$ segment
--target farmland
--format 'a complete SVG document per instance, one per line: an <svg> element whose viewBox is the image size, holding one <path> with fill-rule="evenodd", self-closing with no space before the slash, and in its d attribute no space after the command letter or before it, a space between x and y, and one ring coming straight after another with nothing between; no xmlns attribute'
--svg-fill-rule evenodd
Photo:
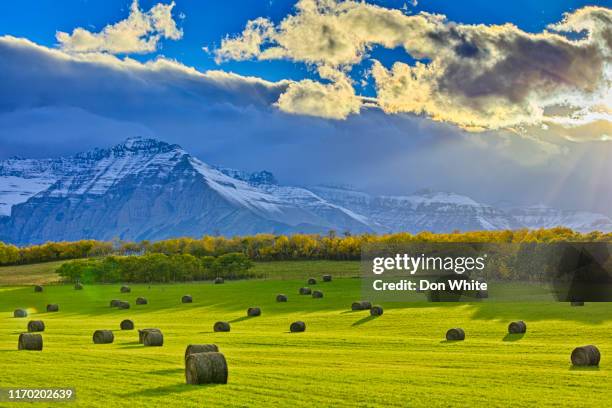
<svg viewBox="0 0 612 408"><path fill-rule="evenodd" d="M45 264L21 267L18 280L10 281L7 268L0 268L0 337L0 387L75 387L77 398L71 406L94 407L122 406L147 407L171 404L185 406L472 406L477 405L608 406L612 403L612 305L588 303L584 308L558 303L384 304L384 316L373 318L365 311L350 311L351 302L360 299L360 281L350 277L358 275L358 262L306 262L275 262L256 264L255 268L265 279L234 281L219 285L196 283L157 285L131 285L132 293L119 294L119 285L88 285L80 292L67 285L47 285L41 294L24 284L54 280L53 269L59 265ZM216 343L230 365L228 385L189 386L184 381L183 352L189 343ZM17 340L30 318L44 320L46 326L43 352L17 351ZM602 352L601 367L580 369L570 367L569 356L574 346L596 344ZM137 328L156 327L164 332L164 347L142 347L136 331L119 331L119 323L125 318L133 319ZM296 294L309 276L320 278L323 273L332 273L334 281L311 286L324 292L322 300ZM113 329L115 336L114 344L94 345L91 336L96 329ZM523 337L510 337L506 334L509 321L523 319L529 328ZM447 342L443 337L449 327L462 327L467 335L464 342ZM127 311L109 308L110 299L126 299L133 305ZM231 322L230 333L213 333L213 323L220 320ZM289 333L289 323L302 319L308 327L304 333ZM28 308L31 317L21 319L11 317L13 309ZM246 308L259 305L263 315L247 319ZM46 313L47 303L59 303L60 313ZM134 299L140 296L148 298L149 305L134 305ZM278 292L289 296L288 303L275 303ZM181 295L192 294L193 304L181 304ZM27 283L27 273L39 280Z"/></svg>

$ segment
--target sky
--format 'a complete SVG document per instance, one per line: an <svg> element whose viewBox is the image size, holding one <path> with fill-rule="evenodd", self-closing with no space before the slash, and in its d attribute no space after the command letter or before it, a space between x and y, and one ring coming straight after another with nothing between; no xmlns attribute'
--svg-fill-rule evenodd
<svg viewBox="0 0 612 408"><path fill-rule="evenodd" d="M378 194L407 194L422 188L457 192L487 203L543 204L561 208L590 210L612 215L612 126L611 122L612 36L611 2L561 1L409 1L269 0L186 1L74 0L41 0L3 3L0 25L0 159L16 155L27 157L53 157L111 145L133 136L148 136L178 144L206 162L248 170L270 169L282 183L306 185L324 183L346 184Z"/></svg>

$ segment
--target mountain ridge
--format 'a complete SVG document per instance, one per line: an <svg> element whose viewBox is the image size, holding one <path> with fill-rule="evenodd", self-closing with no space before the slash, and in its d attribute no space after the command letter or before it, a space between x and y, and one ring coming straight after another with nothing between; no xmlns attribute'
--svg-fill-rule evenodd
<svg viewBox="0 0 612 408"><path fill-rule="evenodd" d="M422 191L404 196L376 195L341 187L321 186L308 187L280 185L270 171L249 172L210 165L191 155L178 145L148 138L128 138L123 143L104 149L95 149L64 158L38 160L15 158L0 161L0 240L21 244L37 243L49 240L73 240L86 238L159 239L182 235L198 237L205 234L245 235L263 232L276 233L325 233L330 230L355 233L418 232L426 230L434 232L551 227L564 224L581 232L592 230L612 231L612 220L603 215L581 211L571 212L542 207L523 207L504 209L477 202L469 197L451 192Z"/></svg>

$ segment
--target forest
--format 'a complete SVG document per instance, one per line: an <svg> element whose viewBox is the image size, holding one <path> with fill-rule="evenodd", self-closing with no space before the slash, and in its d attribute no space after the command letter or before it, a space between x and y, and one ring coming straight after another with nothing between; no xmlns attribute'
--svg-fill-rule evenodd
<svg viewBox="0 0 612 408"><path fill-rule="evenodd" d="M148 241L134 242L116 239L111 241L84 240L72 242L49 242L44 244L20 247L0 242L0 265L14 265L76 259L99 258L111 255L119 256L160 254L167 255L191 255L198 258L209 256L217 257L225 254L240 253L252 261L297 260L360 260L362 246L369 244L401 244L419 242L508 243L595 242L612 242L612 233L593 232L585 234L566 228L559 227L550 229L529 230L525 229L517 230L436 233L422 232L417 234L403 233L376 235L372 234L354 235L338 235L332 230L327 235L307 234L283 235L263 234L236 237L206 236L199 238L175 238L152 242Z"/></svg>

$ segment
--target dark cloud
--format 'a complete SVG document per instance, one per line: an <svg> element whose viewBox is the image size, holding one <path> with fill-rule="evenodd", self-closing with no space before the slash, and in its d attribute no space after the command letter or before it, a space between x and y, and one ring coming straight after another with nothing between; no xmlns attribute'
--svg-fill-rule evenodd
<svg viewBox="0 0 612 408"><path fill-rule="evenodd" d="M281 182L295 184L315 184L323 182L347 183L381 193L405 194L423 187L459 192L490 203L502 200L524 203L542 202L566 208L586 208L610 213L611 187L606 182L612 171L612 153L612 143L584 142L577 147L568 143L550 143L508 133L468 134L452 126L409 115L388 115L376 109L368 109L343 121L333 121L315 117L286 114L271 106L288 86L219 73L205 75L177 63L163 62L145 65L112 57L73 57L21 40L3 37L0 43L0 158L11 156L42 157L70 154L96 146L107 146L131 136L145 135L176 143L209 163L249 170L267 169L274 172Z"/></svg>

